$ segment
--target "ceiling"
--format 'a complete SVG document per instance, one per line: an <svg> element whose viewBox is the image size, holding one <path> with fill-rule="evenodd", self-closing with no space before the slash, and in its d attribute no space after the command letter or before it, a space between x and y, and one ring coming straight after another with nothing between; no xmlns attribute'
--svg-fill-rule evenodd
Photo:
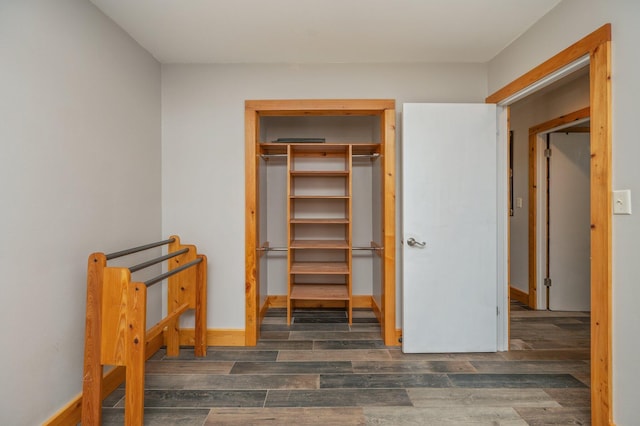
<svg viewBox="0 0 640 426"><path fill-rule="evenodd" d="M555 0L90 0L103 12L162 63L378 63L461 62L484 63L491 59L560 2Z"/></svg>

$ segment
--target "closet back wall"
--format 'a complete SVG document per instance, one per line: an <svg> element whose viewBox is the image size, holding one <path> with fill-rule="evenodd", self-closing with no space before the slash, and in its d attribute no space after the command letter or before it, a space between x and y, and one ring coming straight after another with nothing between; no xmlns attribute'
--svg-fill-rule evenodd
<svg viewBox="0 0 640 426"><path fill-rule="evenodd" d="M260 141L273 141L279 138L294 135L298 137L320 137L331 143L380 143L380 121L378 117L371 116L349 117L264 117L260 124L261 134ZM268 241L271 247L287 247L287 156L266 158L260 165L266 168L266 180L262 180L260 192L266 191L266 200L261 198L261 233L266 229L266 235L260 241ZM380 204L373 205L372 190L380 191L380 185L373 186L372 177L373 164L370 158L354 157L352 172L352 235L353 247L369 247L370 242L374 240L372 219L374 211L380 211ZM374 290L373 282L374 278L373 265L374 252L355 250L353 254L353 295L377 295L380 302L382 293L380 273L375 274L377 282ZM261 279L261 298L268 296L286 296L288 291L287 284L287 252L268 252L266 263L261 264L261 271L267 269L267 279ZM320 183L317 177L312 179L316 186L310 193L321 191L328 193L339 191L344 185L344 179L326 178ZM344 228L333 227L334 233L331 238L341 239L344 234ZM325 228L321 234L305 238L325 239L329 238ZM296 185L300 188L311 183L298 177ZM332 207L338 207L339 216L344 216L344 207L341 202ZM343 281L343 277L337 275L326 279L336 281ZM298 225L297 231L305 231L304 227ZM380 159L376 167L380 168ZM382 241L378 235L377 242Z"/></svg>
<svg viewBox="0 0 640 426"><path fill-rule="evenodd" d="M181 238L198 242L198 248L209 257L208 327L219 329L244 329L245 286L244 232L245 183L244 178L244 100L252 99L392 98L396 100L400 124L402 102L483 102L487 94L487 70L484 64L388 64L278 65L249 64L245 65L162 65L162 193L163 233L180 228ZM397 252L397 325L401 328L401 256ZM396 158L400 158L401 135L398 131ZM399 183L397 204L400 209L401 181ZM400 222L396 234L400 236ZM184 209L185 204L195 208Z"/></svg>

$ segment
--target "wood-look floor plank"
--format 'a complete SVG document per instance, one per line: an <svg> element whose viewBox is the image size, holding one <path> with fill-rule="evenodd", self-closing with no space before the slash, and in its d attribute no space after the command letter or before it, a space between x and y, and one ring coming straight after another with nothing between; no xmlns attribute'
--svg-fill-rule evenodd
<svg viewBox="0 0 640 426"><path fill-rule="evenodd" d="M239 390L190 390L145 390L144 404L146 408L176 407L185 408L238 407L263 407L267 392L264 390L257 391Z"/></svg>
<svg viewBox="0 0 640 426"><path fill-rule="evenodd" d="M312 407L308 408L293 408L216 408L212 409L203 426L223 425L227 426L264 425L294 425L298 426L317 425L364 425L365 421L362 407L352 408L343 408L339 407L323 408Z"/></svg>
<svg viewBox="0 0 640 426"><path fill-rule="evenodd" d="M590 390L587 388L574 388L572 389L544 389L545 392L562 406L565 407L590 407Z"/></svg>
<svg viewBox="0 0 640 426"><path fill-rule="evenodd" d="M466 388L582 388L586 386L570 374L486 374L482 373L474 374L465 374L450 374L449 378L454 386Z"/></svg>
<svg viewBox="0 0 640 426"><path fill-rule="evenodd" d="M519 415L531 426L564 425L587 425L591 423L590 409L587 407L577 408L573 407L565 408L527 408L515 408Z"/></svg>
<svg viewBox="0 0 640 426"><path fill-rule="evenodd" d="M424 387L437 388L451 387L452 383L446 374L432 373L428 374L320 374L320 388L342 388L361 389L382 388L386 389Z"/></svg>
<svg viewBox="0 0 640 426"><path fill-rule="evenodd" d="M290 334L289 339L294 340L346 340L348 339L353 340L370 340L380 338L380 333L372 332L364 332L356 331L358 332L340 331L335 332L319 331L292 331Z"/></svg>
<svg viewBox="0 0 640 426"><path fill-rule="evenodd" d="M180 361L171 361L164 360L160 361L148 361L145 366L145 372L147 375L166 374L173 374L177 375L182 374L228 374L233 366L235 362L226 362L204 361L194 362L190 360Z"/></svg>
<svg viewBox="0 0 640 426"><path fill-rule="evenodd" d="M375 349L371 350L363 349L347 349L343 350L323 350L301 351L289 351L285 350L280 352L277 361L341 361L364 360L378 361L391 360L389 353L386 349Z"/></svg>
<svg viewBox="0 0 640 426"><path fill-rule="evenodd" d="M268 340L262 339L258 342L256 347L265 350L312 350L314 346L314 341L308 340L309 341L301 340Z"/></svg>
<svg viewBox="0 0 640 426"><path fill-rule="evenodd" d="M414 407L465 407L469 406L492 407L559 407L560 405L550 394L540 389L531 389L495 388L491 389L463 388L413 388L407 390Z"/></svg>
<svg viewBox="0 0 640 426"><path fill-rule="evenodd" d="M154 375L147 377L145 384L145 389L161 389L222 390L256 390L279 389L315 389L319 388L319 374L306 374L298 375L294 374L278 375L279 374L240 375L188 374L190 375Z"/></svg>
<svg viewBox="0 0 640 426"><path fill-rule="evenodd" d="M281 390L269 391L264 407L355 407L378 406L411 406L411 402L405 389L317 389L319 390L297 391L287 391Z"/></svg>
<svg viewBox="0 0 640 426"><path fill-rule="evenodd" d="M483 361L497 361L504 360L502 353L428 353L424 354L404 353L399 349L388 349L392 359L399 361Z"/></svg>
<svg viewBox="0 0 640 426"><path fill-rule="evenodd" d="M528 426L527 422L512 408L508 407L440 407L418 408L412 407L408 408L364 407L364 412L366 424L375 424L413 426L435 425L444 426L474 425L509 426Z"/></svg>
<svg viewBox="0 0 640 426"><path fill-rule="evenodd" d="M478 373L513 373L511 374L533 373L537 374L542 373L588 373L590 368L588 363L584 361L575 361L571 360L567 361L526 361L472 361L471 364Z"/></svg>
<svg viewBox="0 0 640 426"><path fill-rule="evenodd" d="M551 350L535 350L513 351L498 353L504 360L528 360L532 361L537 360L544 360L551 361L555 360L559 361L566 360L577 360L590 361L590 349L553 349Z"/></svg>
<svg viewBox="0 0 640 426"><path fill-rule="evenodd" d="M359 349L381 349L386 348L380 338L375 340L334 340L314 341L312 350L336 350Z"/></svg>
<svg viewBox="0 0 640 426"><path fill-rule="evenodd" d="M334 362L305 362L297 361L295 362L239 362L235 364L231 371L231 375L242 374L310 374L333 373L349 373L353 372L352 366L351 362L342 361Z"/></svg>
<svg viewBox="0 0 640 426"><path fill-rule="evenodd" d="M146 425L167 425L190 426L201 426L207 418L210 412L209 408L200 409L160 408L145 408L144 413L144 420ZM102 422L102 426L122 426L124 423L124 408L108 408L103 410Z"/></svg>
<svg viewBox="0 0 640 426"><path fill-rule="evenodd" d="M196 357L193 349L189 350L181 350L179 355L176 357L166 357L167 361L182 360L189 360L197 362L212 361L229 361L233 362L242 361L275 361L278 355L278 350L256 350L252 349L248 350L242 350L241 347L237 347L231 350L227 349L221 349L213 347L208 349L205 357Z"/></svg>
<svg viewBox="0 0 640 426"><path fill-rule="evenodd" d="M477 371L469 361L352 361L353 369L354 373L407 373L411 374L424 373L472 373Z"/></svg>
<svg viewBox="0 0 640 426"><path fill-rule="evenodd" d="M146 363L145 424L198 425L231 424L334 425L349 424L456 425L465 424L509 425L575 424L588 422L590 399L589 342L590 314L521 310L512 311L511 346L520 350L497 353L437 354L403 354L400 348L384 346L380 337L380 327L371 309L353 309L353 325L347 325L345 309L295 309L292 327L286 326L286 309L267 310L258 346L252 347L210 347L206 358L195 357L192 348L182 348L178 357L167 357L163 348ZM123 424L124 384L104 400L105 425Z"/></svg>

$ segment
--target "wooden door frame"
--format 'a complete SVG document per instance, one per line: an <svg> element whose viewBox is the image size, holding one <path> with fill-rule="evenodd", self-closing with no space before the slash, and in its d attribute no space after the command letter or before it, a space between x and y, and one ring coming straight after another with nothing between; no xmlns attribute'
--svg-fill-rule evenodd
<svg viewBox="0 0 640 426"><path fill-rule="evenodd" d="M380 118L381 191L382 209L381 213L382 249L377 251L382 258L382 292L380 301L376 301L372 294L370 306L376 314L381 326L382 337L386 346L397 346L400 332L396 328L396 259L395 158L395 100L383 99L363 99L343 100L328 99L324 100L245 100L245 346L255 346L258 342L261 321L270 305L266 295L260 295L259 280L259 209L259 171L260 151L259 122L261 116L286 116L375 115Z"/></svg>
<svg viewBox="0 0 640 426"><path fill-rule="evenodd" d="M538 249L538 189L537 185L538 179L538 138L541 133L545 133L553 129L590 117L590 107L587 107L552 119L529 128L528 150L529 154L528 190L529 198L529 205L528 216L529 220L528 233L528 267L529 271L528 294L528 306L536 310L538 306L538 275L537 273L539 260L537 251Z"/></svg>
<svg viewBox="0 0 640 426"><path fill-rule="evenodd" d="M612 394L612 220L611 203L612 179L611 78L611 24L606 24L515 80L486 98L487 103L499 103L545 77L586 55L590 56L591 178L590 190L591 196L591 362L591 406L592 424L597 425L613 425Z"/></svg>

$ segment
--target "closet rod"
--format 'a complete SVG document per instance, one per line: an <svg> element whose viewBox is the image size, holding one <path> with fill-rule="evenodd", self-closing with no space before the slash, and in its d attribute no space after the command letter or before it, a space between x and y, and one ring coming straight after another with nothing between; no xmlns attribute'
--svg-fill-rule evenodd
<svg viewBox="0 0 640 426"><path fill-rule="evenodd" d="M352 158L357 158L355 157L364 158L376 158L380 157L380 153L374 153L372 154L352 154ZM259 156L264 159L278 157L286 157L289 155L287 154L260 154Z"/></svg>
<svg viewBox="0 0 640 426"><path fill-rule="evenodd" d="M378 153L374 153L370 154L352 154L352 157L372 158L376 158L380 156L380 154Z"/></svg>
<svg viewBox="0 0 640 426"><path fill-rule="evenodd" d="M259 247L255 249L258 251L288 251L288 247ZM384 248L382 247L352 247L351 250L381 250Z"/></svg>

